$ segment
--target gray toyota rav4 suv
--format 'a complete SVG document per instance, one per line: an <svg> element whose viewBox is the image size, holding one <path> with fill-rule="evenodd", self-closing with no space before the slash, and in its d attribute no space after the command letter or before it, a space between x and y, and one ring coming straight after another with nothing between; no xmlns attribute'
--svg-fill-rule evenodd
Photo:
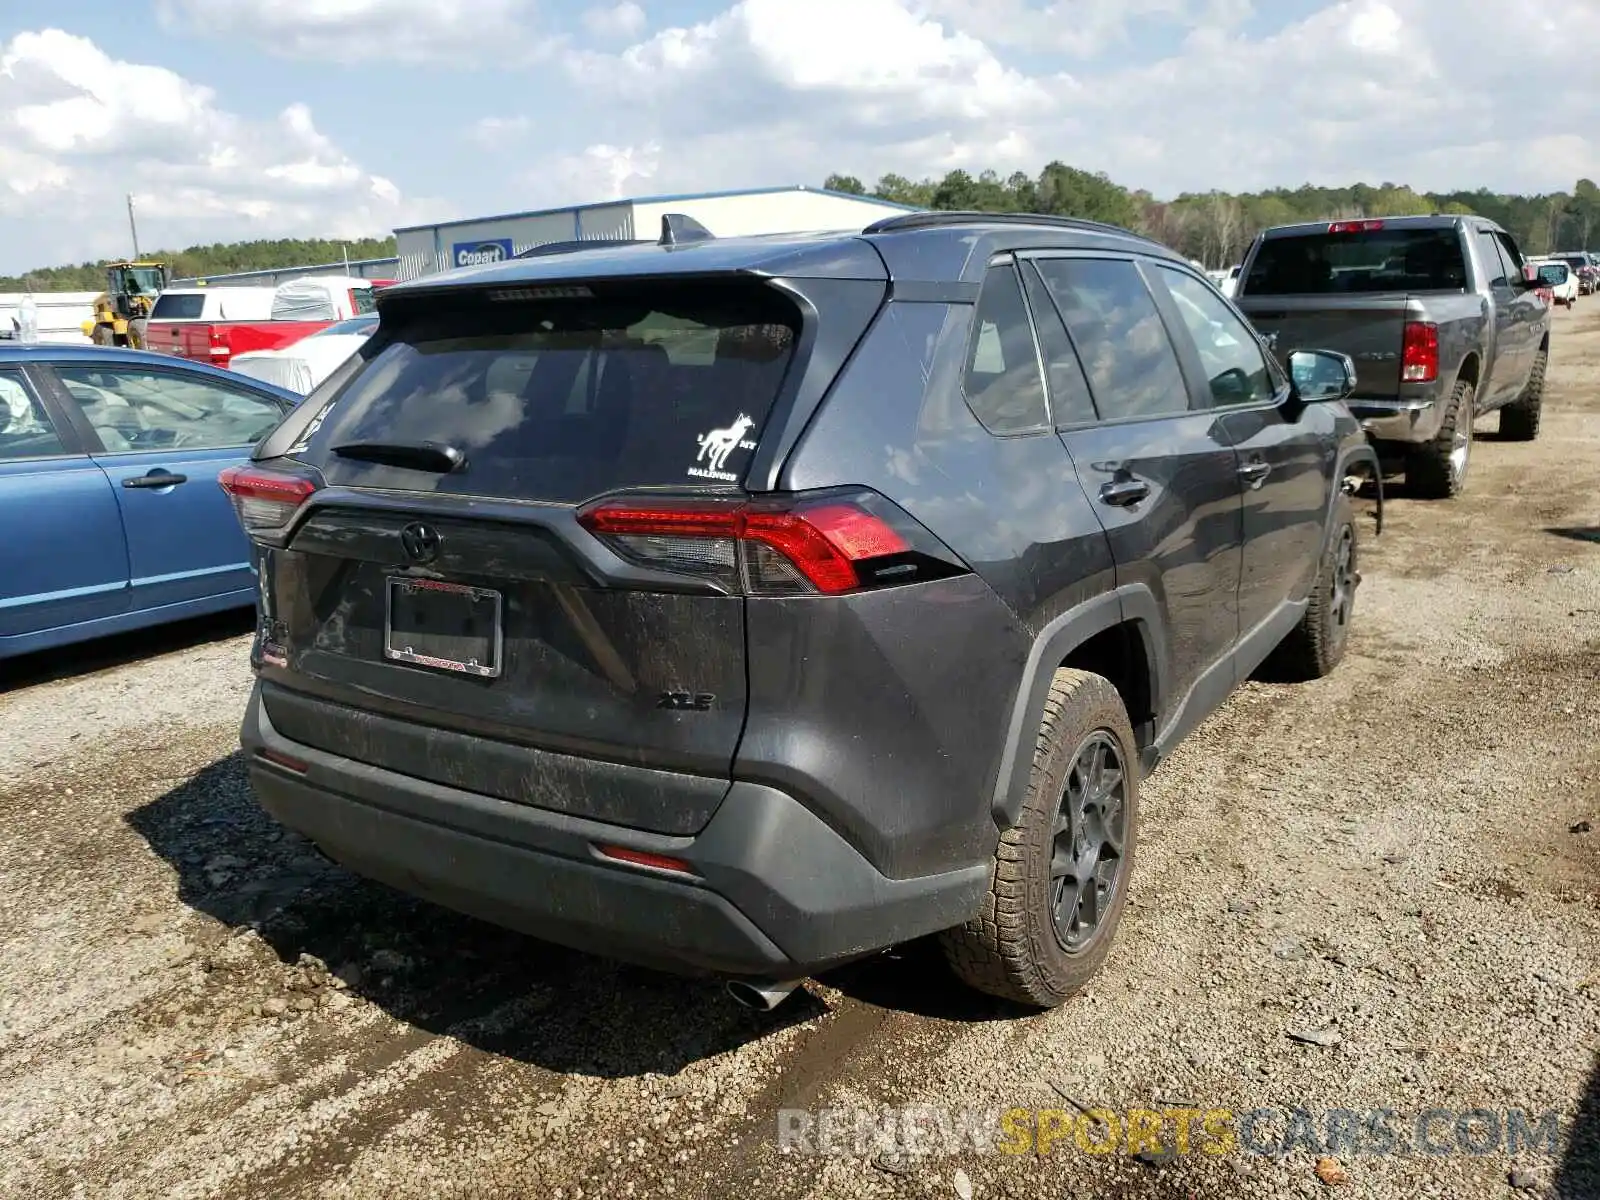
<svg viewBox="0 0 1600 1200"><path fill-rule="evenodd" d="M723 239L669 217L658 241L583 247L424 278L383 292L377 335L223 481L260 556L259 626L243 740L260 803L356 873L555 942L669 969L727 976L748 1003L773 1004L809 973L937 932L957 973L976 987L1032 1006L1058 1005L1098 969L1129 895L1141 778L1259 665L1299 678L1326 674L1344 653L1358 577L1351 484L1378 464L1342 399L1354 377L1348 358L1309 350L1280 367L1229 303L1181 257L1123 230L1065 219L921 212L848 233Z"/></svg>

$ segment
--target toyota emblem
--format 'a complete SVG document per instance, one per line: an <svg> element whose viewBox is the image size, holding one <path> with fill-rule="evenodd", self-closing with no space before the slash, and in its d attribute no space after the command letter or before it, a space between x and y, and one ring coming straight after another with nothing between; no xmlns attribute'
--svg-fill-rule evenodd
<svg viewBox="0 0 1600 1200"><path fill-rule="evenodd" d="M439 535L432 527L421 523L410 523L401 532L401 541L407 556L415 563L430 563L437 557L440 545Z"/></svg>

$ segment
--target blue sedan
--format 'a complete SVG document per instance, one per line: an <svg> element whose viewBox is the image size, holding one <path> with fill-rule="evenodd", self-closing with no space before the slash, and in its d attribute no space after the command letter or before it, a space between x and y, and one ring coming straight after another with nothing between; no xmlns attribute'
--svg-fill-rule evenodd
<svg viewBox="0 0 1600 1200"><path fill-rule="evenodd" d="M219 471L248 459L249 450L303 397L273 386L172 356L103 347L0 344L0 659L95 637L253 604L256 584L250 546L217 479Z"/></svg>

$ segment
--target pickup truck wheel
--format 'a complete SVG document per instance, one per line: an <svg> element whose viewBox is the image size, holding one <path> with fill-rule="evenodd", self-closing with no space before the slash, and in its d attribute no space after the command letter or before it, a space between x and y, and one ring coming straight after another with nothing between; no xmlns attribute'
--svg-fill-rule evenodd
<svg viewBox="0 0 1600 1200"><path fill-rule="evenodd" d="M1345 653L1359 579L1359 542L1353 507L1348 497L1342 494L1334 502L1332 532L1304 616L1274 650L1268 664L1273 678L1289 681L1308 681L1326 676L1339 664Z"/></svg>
<svg viewBox="0 0 1600 1200"><path fill-rule="evenodd" d="M1459 495L1464 488L1472 448L1475 405L1475 390L1471 381L1463 380L1457 383L1450 396L1440 428L1433 441L1413 448L1407 460L1406 483L1413 494L1425 499L1447 499Z"/></svg>
<svg viewBox="0 0 1600 1200"><path fill-rule="evenodd" d="M954 972L968 984L986 993L1031 1007L1052 1008L1064 1002L1096 974L1108 952L1125 907L1136 842L1139 762L1130 722L1118 691L1105 677L1065 667L1055 672L1034 750L1028 790L1019 822L1001 834L992 869L990 888L979 916L941 936L946 956Z"/></svg>
<svg viewBox="0 0 1600 1200"><path fill-rule="evenodd" d="M1529 441L1537 438L1541 424L1542 402L1549 352L1542 348L1538 353L1525 388L1517 400L1501 409L1499 433L1504 440Z"/></svg>

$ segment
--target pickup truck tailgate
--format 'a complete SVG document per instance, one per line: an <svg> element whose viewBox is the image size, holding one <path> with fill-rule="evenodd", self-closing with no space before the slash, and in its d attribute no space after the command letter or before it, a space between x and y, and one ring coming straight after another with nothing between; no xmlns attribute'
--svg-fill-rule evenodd
<svg viewBox="0 0 1600 1200"><path fill-rule="evenodd" d="M1399 396L1404 326L1408 319L1421 319L1420 306L1413 316L1408 295L1391 294L1241 297L1236 301L1287 370L1287 356L1294 350L1324 349L1345 353L1353 360L1358 375L1354 398L1393 399Z"/></svg>

